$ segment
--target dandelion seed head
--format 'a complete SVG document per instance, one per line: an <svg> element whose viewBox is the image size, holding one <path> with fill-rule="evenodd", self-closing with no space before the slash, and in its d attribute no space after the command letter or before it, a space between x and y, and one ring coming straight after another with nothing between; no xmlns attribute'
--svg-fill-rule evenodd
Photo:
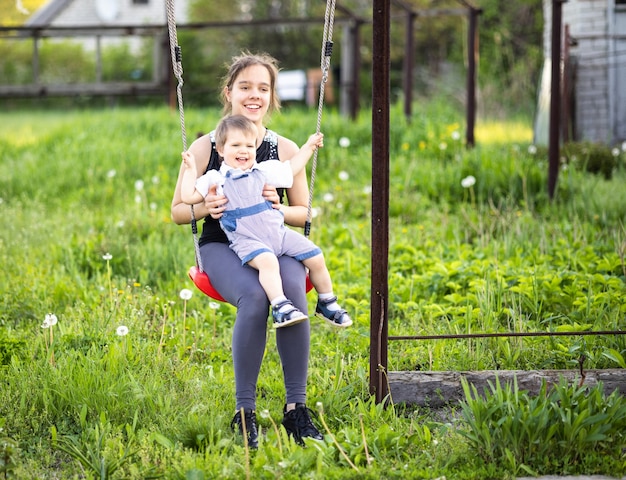
<svg viewBox="0 0 626 480"><path fill-rule="evenodd" d="M144 181L140 179L135 181L134 186L135 190L138 191L138 192L143 190L144 186Z"/></svg>
<svg viewBox="0 0 626 480"><path fill-rule="evenodd" d="M439 145L439 149L443 151L447 149L447 144L445 142L441 142Z"/></svg>
<svg viewBox="0 0 626 480"><path fill-rule="evenodd" d="M212 302L209 302L209 308L215 310L219 309L220 305L219 303L210 301Z"/></svg>
<svg viewBox="0 0 626 480"><path fill-rule="evenodd" d="M372 190L372 186L371 185L367 185L363 187L363 193L367 195L371 194Z"/></svg>
<svg viewBox="0 0 626 480"><path fill-rule="evenodd" d="M470 175L462 179L461 184L463 188L469 188L476 184L476 179L474 176Z"/></svg>
<svg viewBox="0 0 626 480"><path fill-rule="evenodd" d="M57 325L58 319L56 315L52 313L48 313L45 317L45 321L43 322L48 323L49 326Z"/></svg>
<svg viewBox="0 0 626 480"><path fill-rule="evenodd" d="M457 130L456 130L451 133L451 137L454 141L458 141L461 137L460 132Z"/></svg>
<svg viewBox="0 0 626 480"><path fill-rule="evenodd" d="M262 418L266 419L270 418L270 415L269 410L265 409L260 412L261 419Z"/></svg>
<svg viewBox="0 0 626 480"><path fill-rule="evenodd" d="M42 326L40 327L45 329L50 327L50 325L48 319L45 319L41 325Z"/></svg>
<svg viewBox="0 0 626 480"><path fill-rule="evenodd" d="M110 261L112 259L112 255L109 253L107 253L102 256L103 260L108 261Z"/></svg>
<svg viewBox="0 0 626 480"><path fill-rule="evenodd" d="M149 206L151 211L156 211L157 209L158 208L156 203L155 202L151 202Z"/></svg>
<svg viewBox="0 0 626 480"><path fill-rule="evenodd" d="M349 175L348 172L344 171L340 171L338 175L338 178L342 181L346 181L349 179Z"/></svg>
<svg viewBox="0 0 626 480"><path fill-rule="evenodd" d="M351 143L349 138L345 137L341 137L339 140L339 146L343 148L347 148L349 147Z"/></svg>
<svg viewBox="0 0 626 480"><path fill-rule="evenodd" d="M126 336L129 332L129 331L128 327L124 325L119 325L116 330L116 334L119 336Z"/></svg>
<svg viewBox="0 0 626 480"><path fill-rule="evenodd" d="M140 204L142 201L142 197L139 195L135 195L135 203Z"/></svg>
<svg viewBox="0 0 626 480"><path fill-rule="evenodd" d="M311 217L314 218L318 217L320 214L320 209L317 207L313 207L311 210Z"/></svg>
<svg viewBox="0 0 626 480"><path fill-rule="evenodd" d="M537 147L534 145L529 145L528 149L528 153L532 155L535 155L537 152Z"/></svg>
<svg viewBox="0 0 626 480"><path fill-rule="evenodd" d="M109 178L113 178L115 177L117 172L116 171L115 169L112 169L107 172L107 177Z"/></svg>
<svg viewBox="0 0 626 480"><path fill-rule="evenodd" d="M619 148L616 147L612 149L612 154L614 157L618 157L619 156L621 152Z"/></svg>
<svg viewBox="0 0 626 480"><path fill-rule="evenodd" d="M156 185L160 183L160 178L156 175L151 178L151 182Z"/></svg>
<svg viewBox="0 0 626 480"><path fill-rule="evenodd" d="M323 199L324 201L329 203L333 201L334 199L334 197L332 193L327 193L323 195Z"/></svg>
<svg viewBox="0 0 626 480"><path fill-rule="evenodd" d="M179 294L181 299L186 300L192 299L191 298L193 294L191 290L184 288L186 289L182 289Z"/></svg>
<svg viewBox="0 0 626 480"><path fill-rule="evenodd" d="M120 222L117 222L116 226L119 228L124 228L125 224L126 223L122 220L118 221Z"/></svg>

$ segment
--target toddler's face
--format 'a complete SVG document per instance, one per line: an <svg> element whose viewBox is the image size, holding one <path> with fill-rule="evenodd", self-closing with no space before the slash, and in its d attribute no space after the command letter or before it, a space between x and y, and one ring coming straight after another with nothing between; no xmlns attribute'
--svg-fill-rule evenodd
<svg viewBox="0 0 626 480"><path fill-rule="evenodd" d="M224 145L221 152L217 151L229 167L244 170L251 168L255 161L256 157L256 135L233 129L228 134Z"/></svg>

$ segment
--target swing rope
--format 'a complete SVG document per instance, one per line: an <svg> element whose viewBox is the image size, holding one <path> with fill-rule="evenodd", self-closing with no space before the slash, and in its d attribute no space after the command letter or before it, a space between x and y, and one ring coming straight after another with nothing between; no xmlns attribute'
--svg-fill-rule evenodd
<svg viewBox="0 0 626 480"><path fill-rule="evenodd" d="M317 116L316 133L320 133L322 114L323 110L325 86L329 75L331 58L333 45L332 39L334 20L335 6L336 0L328 0L326 6L324 27L321 54L321 66L322 76L319 89L318 111ZM311 226L313 196L318 156L318 148L314 152L312 161L307 214L304 230L304 236L309 237Z"/></svg>
<svg viewBox="0 0 626 480"><path fill-rule="evenodd" d="M181 130L183 151L187 151L187 136L186 132L184 110L182 88L184 84L182 62L182 50L178 43L175 15L174 0L166 0L166 9L172 68L178 83L176 88ZM195 216L193 205L190 205L191 225L194 243L194 248L196 263L200 272L204 271L201 257L199 253L199 246L197 222Z"/></svg>
<svg viewBox="0 0 626 480"><path fill-rule="evenodd" d="M166 10L172 68L177 81L176 89L181 130L183 151L187 151L187 138L185 124L182 89L183 85L182 50L178 44L174 4L174 0L166 0ZM321 62L322 78L320 82L316 134L320 132L324 98L325 84L328 78L333 45L332 38L336 0L327 0L321 56ZM191 268L190 276L194 282L204 293L217 300L224 301L220 294L214 289L204 271L199 248L197 221L195 217L193 205L190 205L191 225L197 269ZM307 213L304 231L305 236L309 236L311 224L313 193L317 163L318 150L316 149L313 156ZM204 274L202 279L197 278L197 273Z"/></svg>

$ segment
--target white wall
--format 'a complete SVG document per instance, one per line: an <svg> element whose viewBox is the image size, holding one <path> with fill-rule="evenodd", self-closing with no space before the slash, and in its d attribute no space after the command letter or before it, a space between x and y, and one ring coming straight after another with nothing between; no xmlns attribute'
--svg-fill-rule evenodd
<svg viewBox="0 0 626 480"><path fill-rule="evenodd" d="M562 4L563 32L567 23L569 25L570 35L578 41L577 45L570 47L570 56L577 62L576 81L576 134L577 139L609 143L613 141L612 109L611 100L615 95L609 89L614 87L610 79L611 71L609 64L616 60L609 58L609 8L614 8L613 0L570 0ZM551 55L552 15L552 0L544 0L544 56L549 59Z"/></svg>

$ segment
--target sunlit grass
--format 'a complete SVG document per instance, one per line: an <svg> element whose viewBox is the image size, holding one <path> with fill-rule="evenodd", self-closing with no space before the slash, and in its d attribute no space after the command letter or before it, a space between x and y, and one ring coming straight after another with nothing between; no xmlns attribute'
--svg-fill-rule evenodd
<svg viewBox="0 0 626 480"><path fill-rule="evenodd" d="M476 123L475 133L476 142L487 145L502 144L525 144L532 143L533 139L533 130L532 123L522 120L509 120L503 121L483 120Z"/></svg>
<svg viewBox="0 0 626 480"><path fill-rule="evenodd" d="M141 452L121 466L120 478L149 478L153 472L167 478L242 478L244 455L239 441L228 428L235 407L231 347L235 310L227 304L207 301L190 282L186 271L195 260L190 226L175 226L169 217L169 205L180 162L181 139L177 111L161 108L68 112L0 113L0 218L0 363L0 437L19 439L23 454L9 457L16 465L16 476L72 478L84 474L73 460L50 444L50 434L96 451L95 432L106 433L106 445L94 453L110 460L120 456L131 437ZM475 149L464 149L462 116L443 105L422 105L413 122L392 121L390 172L389 333L398 334L587 328L624 328L624 253L626 199L613 195L625 180L621 170L610 181L572 168L561 173L558 202L546 201L546 161L513 144L528 142L530 128L522 121L485 122ZM285 393L275 335L270 331L259 383L259 417L263 435L260 449L249 461L253 476L261 478L422 478L508 478L507 465L482 463L451 426L420 418L431 412L409 409L407 416L375 404L369 394L372 128L365 113L353 123L334 112L324 112L325 147L320 153L313 203L317 210L310 237L323 248L337 294L356 322L339 333L312 317L308 397L311 408L321 401L332 440L303 450L278 433ZM616 367L626 354L624 338L507 341L391 342L389 369L565 368L576 367L582 352L588 367ZM270 126L301 144L314 129L314 113L303 109L276 114ZM211 130L220 114L217 109L187 111L188 132ZM49 313L59 317L53 336L40 326ZM354 472L339 450L343 450L359 472ZM116 334L121 325L129 330L123 337Z"/></svg>

